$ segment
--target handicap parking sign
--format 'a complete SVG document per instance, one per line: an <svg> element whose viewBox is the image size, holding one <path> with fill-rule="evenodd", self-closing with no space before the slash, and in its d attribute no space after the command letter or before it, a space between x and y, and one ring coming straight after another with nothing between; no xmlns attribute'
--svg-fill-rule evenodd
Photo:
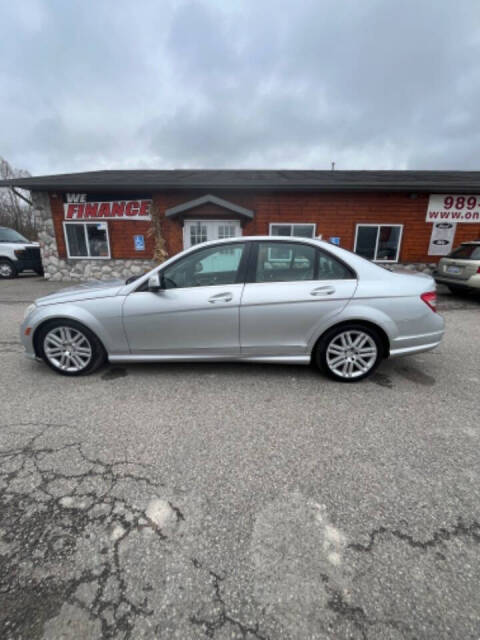
<svg viewBox="0 0 480 640"><path fill-rule="evenodd" d="M145 242L144 235L134 235L134 246L136 251L144 251L145 249Z"/></svg>
<svg viewBox="0 0 480 640"><path fill-rule="evenodd" d="M340 245L340 237L330 237L329 239L330 243L331 243L338 246Z"/></svg>

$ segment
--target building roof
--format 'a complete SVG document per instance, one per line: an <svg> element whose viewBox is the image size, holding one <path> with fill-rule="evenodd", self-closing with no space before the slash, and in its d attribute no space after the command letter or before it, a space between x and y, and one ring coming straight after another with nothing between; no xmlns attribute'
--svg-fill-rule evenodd
<svg viewBox="0 0 480 640"><path fill-rule="evenodd" d="M226 209L250 219L253 219L254 213L252 210L242 207L236 204L210 194L203 196L176 206L166 209L165 214L168 217L174 217L182 214L190 210L206 204L214 204L224 209Z"/></svg>
<svg viewBox="0 0 480 640"><path fill-rule="evenodd" d="M444 193L451 192L476 193L480 192L480 171L396 171L290 170L105 170L88 172L17 178L0 181L0 187L15 187L37 191L80 191L99 192L112 190L129 192L136 191L178 190L191 189L203 190L222 189L241 189L303 191L388 191L431 192Z"/></svg>

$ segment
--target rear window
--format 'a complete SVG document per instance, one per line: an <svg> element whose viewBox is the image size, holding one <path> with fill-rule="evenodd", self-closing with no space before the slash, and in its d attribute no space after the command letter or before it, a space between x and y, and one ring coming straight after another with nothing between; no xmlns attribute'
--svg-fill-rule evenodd
<svg viewBox="0 0 480 640"><path fill-rule="evenodd" d="M451 258L469 260L480 260L480 245L474 244L470 244L466 245L462 245L458 248L453 251L448 257Z"/></svg>

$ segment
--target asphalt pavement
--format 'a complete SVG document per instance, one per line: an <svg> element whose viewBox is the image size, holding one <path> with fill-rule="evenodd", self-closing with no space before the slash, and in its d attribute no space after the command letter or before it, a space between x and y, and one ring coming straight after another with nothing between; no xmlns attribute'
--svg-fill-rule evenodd
<svg viewBox="0 0 480 640"><path fill-rule="evenodd" d="M25 306L35 298L66 285L25 277L0 284L0 638L36 640L118 638L239 639L478 639L480 635L480 402L480 299L440 295L440 306L448 324L445 339L433 352L385 362L369 381L348 385L327 380L311 367L240 364L166 364L109 366L89 377L67 379L24 357L17 333Z"/></svg>

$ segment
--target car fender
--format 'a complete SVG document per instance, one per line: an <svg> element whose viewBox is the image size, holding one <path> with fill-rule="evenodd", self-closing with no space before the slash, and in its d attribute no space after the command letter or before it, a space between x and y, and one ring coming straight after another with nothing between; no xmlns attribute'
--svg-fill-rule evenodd
<svg viewBox="0 0 480 640"><path fill-rule="evenodd" d="M124 298L109 298L118 309L111 309L108 315L108 325L106 325L105 318L98 318L88 309L88 305L71 303L49 305L38 307L32 317L27 317L22 326L22 334L27 326L32 327L31 335L33 340L38 327L48 320L69 319L82 324L93 332L100 340L108 353L128 353L129 351L121 321L121 303Z"/></svg>
<svg viewBox="0 0 480 640"><path fill-rule="evenodd" d="M384 312L380 309L363 304L361 300L351 299L340 312L330 316L323 317L321 322L316 328L308 342L310 352L312 351L317 341L326 331L339 324L346 322L364 321L377 326L384 331L390 343L398 334L398 328L393 320Z"/></svg>
<svg viewBox="0 0 480 640"><path fill-rule="evenodd" d="M7 243L2 243L0 246L0 259L7 259L14 263L18 262L14 252L15 249L20 249L24 248L24 245L17 245L19 244L14 245Z"/></svg>

